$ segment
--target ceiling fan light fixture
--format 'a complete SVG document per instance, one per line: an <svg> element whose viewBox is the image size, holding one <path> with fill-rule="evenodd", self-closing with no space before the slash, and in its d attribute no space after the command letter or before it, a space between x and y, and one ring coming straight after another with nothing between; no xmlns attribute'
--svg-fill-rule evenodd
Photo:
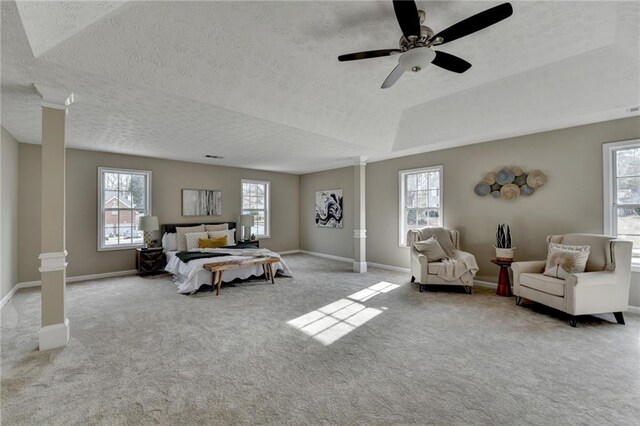
<svg viewBox="0 0 640 426"><path fill-rule="evenodd" d="M406 71L417 72L425 68L435 59L436 53L432 49L425 47L420 48L415 48L401 54L398 60L399 66Z"/></svg>

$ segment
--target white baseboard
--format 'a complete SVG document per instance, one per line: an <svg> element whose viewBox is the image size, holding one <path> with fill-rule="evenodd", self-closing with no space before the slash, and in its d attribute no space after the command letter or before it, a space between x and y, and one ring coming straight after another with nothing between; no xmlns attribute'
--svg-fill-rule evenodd
<svg viewBox="0 0 640 426"><path fill-rule="evenodd" d="M390 265L372 262L368 262L368 266L388 270L407 273L411 273L410 268L399 267Z"/></svg>
<svg viewBox="0 0 640 426"><path fill-rule="evenodd" d="M87 275L72 277L67 277L67 283L73 283L92 280L108 278L119 277L123 276L134 275L139 272L136 270L126 270L124 271L120 271L104 273L95 274Z"/></svg>
<svg viewBox="0 0 640 426"><path fill-rule="evenodd" d="M93 280L133 275L137 273L137 270L127 270L123 271L120 271L87 275L71 277L67 277L66 282L69 283L74 283ZM21 282L16 284L2 300L0 303L0 310L14 296L17 290L25 288L36 287L41 287L41 281L29 281L27 282Z"/></svg>
<svg viewBox="0 0 640 426"><path fill-rule="evenodd" d="M31 281L27 282L23 282L17 283L15 287L14 288L18 289L34 287L38 287L41 286L41 281Z"/></svg>
<svg viewBox="0 0 640 426"><path fill-rule="evenodd" d="M304 250L299 250L300 253L307 254L313 256L354 264L355 260L351 258L342 257L321 253ZM377 263L369 262L360 262L365 264L369 267L373 267L400 272L410 273L410 269L406 268L389 265Z"/></svg>
<svg viewBox="0 0 640 426"><path fill-rule="evenodd" d="M11 289L2 299L0 302L0 309L7 303L8 303L18 289L18 286L16 285L11 288Z"/></svg>
<svg viewBox="0 0 640 426"><path fill-rule="evenodd" d="M290 250L278 252L278 254L283 255L294 254L302 252L298 249L295 250Z"/></svg>
<svg viewBox="0 0 640 426"><path fill-rule="evenodd" d="M480 287L488 288L493 289L497 289L497 284L495 283L479 280L474 280L474 285Z"/></svg>
<svg viewBox="0 0 640 426"><path fill-rule="evenodd" d="M353 263L354 259L353 258L349 258L337 256L321 253L313 252L305 250L299 250L300 253L302 253L314 256L328 259L333 260L349 263Z"/></svg>
<svg viewBox="0 0 640 426"><path fill-rule="evenodd" d="M65 318L64 322L59 324L55 324L43 327L39 331L39 350L42 351L63 347L67 345L70 336L69 323L68 318Z"/></svg>
<svg viewBox="0 0 640 426"><path fill-rule="evenodd" d="M640 315L640 306L635 306L629 305L627 311L625 312L627 312Z"/></svg>

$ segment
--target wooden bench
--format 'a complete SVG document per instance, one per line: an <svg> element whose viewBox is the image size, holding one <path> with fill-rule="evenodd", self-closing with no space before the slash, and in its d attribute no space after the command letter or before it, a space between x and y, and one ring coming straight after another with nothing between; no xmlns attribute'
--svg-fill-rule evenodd
<svg viewBox="0 0 640 426"><path fill-rule="evenodd" d="M243 260L213 263L209 263L202 266L211 273L211 283L212 287L216 287L216 296L220 295L220 290L222 282L224 271L229 270L258 265L261 265L266 279L267 281L271 280L271 283L274 284L274 277L273 264L277 263L281 260L276 257L260 257ZM218 273L217 280L216 279L216 272Z"/></svg>

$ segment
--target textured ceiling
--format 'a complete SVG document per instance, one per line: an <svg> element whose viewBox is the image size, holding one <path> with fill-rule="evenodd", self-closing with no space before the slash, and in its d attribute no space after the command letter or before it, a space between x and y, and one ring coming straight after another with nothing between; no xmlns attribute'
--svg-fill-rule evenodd
<svg viewBox="0 0 640 426"><path fill-rule="evenodd" d="M203 162L205 153L226 156L216 164L300 173L351 164L360 155L374 160L416 152L625 116L626 106L640 103L638 80L640 66L639 3L627 2L515 2L514 16L490 28L437 48L458 55L474 65L466 74L458 75L433 66L416 75L407 75L389 91L378 88L397 60L393 57L339 64L337 55L354 51L396 47L400 35L390 2L19 2L2 2L2 125L21 142L40 143L39 98L30 85L35 82L74 90L78 99L68 118L68 145L73 147ZM437 31L500 2L417 2L428 11L427 24Z"/></svg>

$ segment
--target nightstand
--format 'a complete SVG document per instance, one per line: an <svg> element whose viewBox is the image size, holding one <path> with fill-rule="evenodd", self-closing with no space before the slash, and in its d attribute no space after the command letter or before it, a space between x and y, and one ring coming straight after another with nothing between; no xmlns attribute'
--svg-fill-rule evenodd
<svg viewBox="0 0 640 426"><path fill-rule="evenodd" d="M136 251L136 268L138 271L139 275L143 276L151 274L163 273L166 262L165 261L165 256L162 248L150 248L144 249L138 248Z"/></svg>
<svg viewBox="0 0 640 426"><path fill-rule="evenodd" d="M238 241L236 247L239 248L259 248L259 240L248 240L244 241Z"/></svg>

